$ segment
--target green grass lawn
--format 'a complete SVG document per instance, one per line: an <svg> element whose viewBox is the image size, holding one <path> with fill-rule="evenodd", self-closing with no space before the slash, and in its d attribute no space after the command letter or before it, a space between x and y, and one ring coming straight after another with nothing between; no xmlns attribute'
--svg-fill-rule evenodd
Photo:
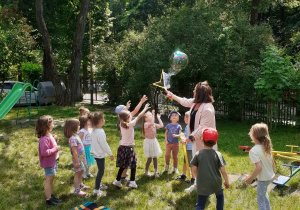
<svg viewBox="0 0 300 210"><path fill-rule="evenodd" d="M174 179L177 175L171 174L171 170L168 174L162 174L160 178L147 177L143 176L146 159L143 156L141 128L136 128L135 137L135 149L138 155L137 179L138 189L134 190L128 188L126 183L121 190L112 185L118 170L115 165L115 161L106 160L106 169L102 180L108 187L106 197L100 198L91 195L92 190L89 189L87 198L79 198L73 195L73 183L74 171L72 165L67 165L72 161L67 139L63 135L63 126L56 126L52 132L60 137L59 145L61 145L59 169L54 181L54 193L65 202L61 205L49 208L45 205L44 192L44 170L39 166L38 149L38 140L35 134L35 126L26 124L16 125L10 122L16 118L17 109L13 109L0 123L0 134L4 134L8 138L0 138L0 203L1 209L71 209L85 201L93 201L100 205L113 209L194 209L197 197L196 192L190 194L183 191L189 184ZM219 132L218 148L227 162L226 170L229 174L238 173L251 173L253 166L248 158L248 154L237 148L240 144L252 146L248 133L252 123L245 123L222 120L217 120L217 128ZM252 187L245 188L240 182L234 182L228 190L224 189L225 199L225 209L258 209L256 199L256 189ZM300 209L300 196L290 194L300 187L300 172L288 183L288 187L276 189L269 193L272 209ZM270 133L274 150L290 151L284 146L287 144L300 145L300 134L298 128L290 128L280 127ZM117 116L112 112L113 108L102 106L87 106L92 112L98 110L104 111L106 120L104 129L106 133L108 142L115 156L119 143L119 135L116 129ZM63 107L49 106L40 108L40 115L49 114L56 120L65 120L71 117L78 118L78 107ZM278 173L287 175L289 170L280 165L290 161L276 158L276 168ZM158 131L158 139L164 152L164 129ZM207 204L207 209L215 209L215 197L211 196ZM159 172L163 172L164 162L164 156L158 159ZM19 115L24 118L27 116L27 108L21 108ZM183 154L181 149L179 160L179 170L182 171ZM90 178L85 183L93 188L95 180ZM96 164L91 170L95 174L97 170ZM153 164L149 167L153 171Z"/></svg>

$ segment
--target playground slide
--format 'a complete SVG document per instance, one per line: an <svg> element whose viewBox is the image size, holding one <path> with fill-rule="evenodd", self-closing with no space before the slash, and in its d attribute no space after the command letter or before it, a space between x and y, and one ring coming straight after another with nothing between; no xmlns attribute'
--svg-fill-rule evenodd
<svg viewBox="0 0 300 210"><path fill-rule="evenodd" d="M21 97L27 88L30 87L32 88L31 84L27 84L23 85L19 83L16 83L13 87L12 89L5 98L4 98L0 104L0 120L4 118L5 116L18 101Z"/></svg>

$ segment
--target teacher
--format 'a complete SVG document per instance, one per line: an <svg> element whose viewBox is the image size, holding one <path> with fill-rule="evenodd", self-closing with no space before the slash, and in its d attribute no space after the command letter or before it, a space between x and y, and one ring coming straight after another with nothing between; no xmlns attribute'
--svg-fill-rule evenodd
<svg viewBox="0 0 300 210"><path fill-rule="evenodd" d="M192 151L193 157L196 152L204 148L204 144L202 138L202 133L204 128L216 128L215 115L215 110L212 104L214 101L212 94L212 90L207 81L203 82L199 82L195 87L193 91L193 98L189 99L177 96L171 92L168 92L168 96L172 98L183 106L190 108L190 114L188 122L189 130L189 135L186 139L181 142L186 143L192 142ZM213 149L217 150L217 144L213 146Z"/></svg>

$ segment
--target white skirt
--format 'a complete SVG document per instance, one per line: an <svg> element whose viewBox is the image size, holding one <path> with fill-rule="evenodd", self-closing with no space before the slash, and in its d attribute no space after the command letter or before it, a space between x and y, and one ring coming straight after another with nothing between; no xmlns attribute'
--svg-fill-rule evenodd
<svg viewBox="0 0 300 210"><path fill-rule="evenodd" d="M146 138L145 140L144 138L143 148L144 152L144 156L147 158L156 158L161 156L162 155L162 151L159 144L158 140L156 138L152 139L150 139Z"/></svg>

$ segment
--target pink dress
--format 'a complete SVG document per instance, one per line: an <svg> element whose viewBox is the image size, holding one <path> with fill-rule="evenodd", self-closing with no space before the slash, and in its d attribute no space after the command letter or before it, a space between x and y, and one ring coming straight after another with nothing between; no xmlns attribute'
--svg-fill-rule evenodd
<svg viewBox="0 0 300 210"><path fill-rule="evenodd" d="M144 152L144 156L148 158L156 158L161 156L162 155L162 151L159 144L158 140L156 138L156 131L158 124L150 125L151 124L146 122L144 125L145 137L143 145Z"/></svg>

